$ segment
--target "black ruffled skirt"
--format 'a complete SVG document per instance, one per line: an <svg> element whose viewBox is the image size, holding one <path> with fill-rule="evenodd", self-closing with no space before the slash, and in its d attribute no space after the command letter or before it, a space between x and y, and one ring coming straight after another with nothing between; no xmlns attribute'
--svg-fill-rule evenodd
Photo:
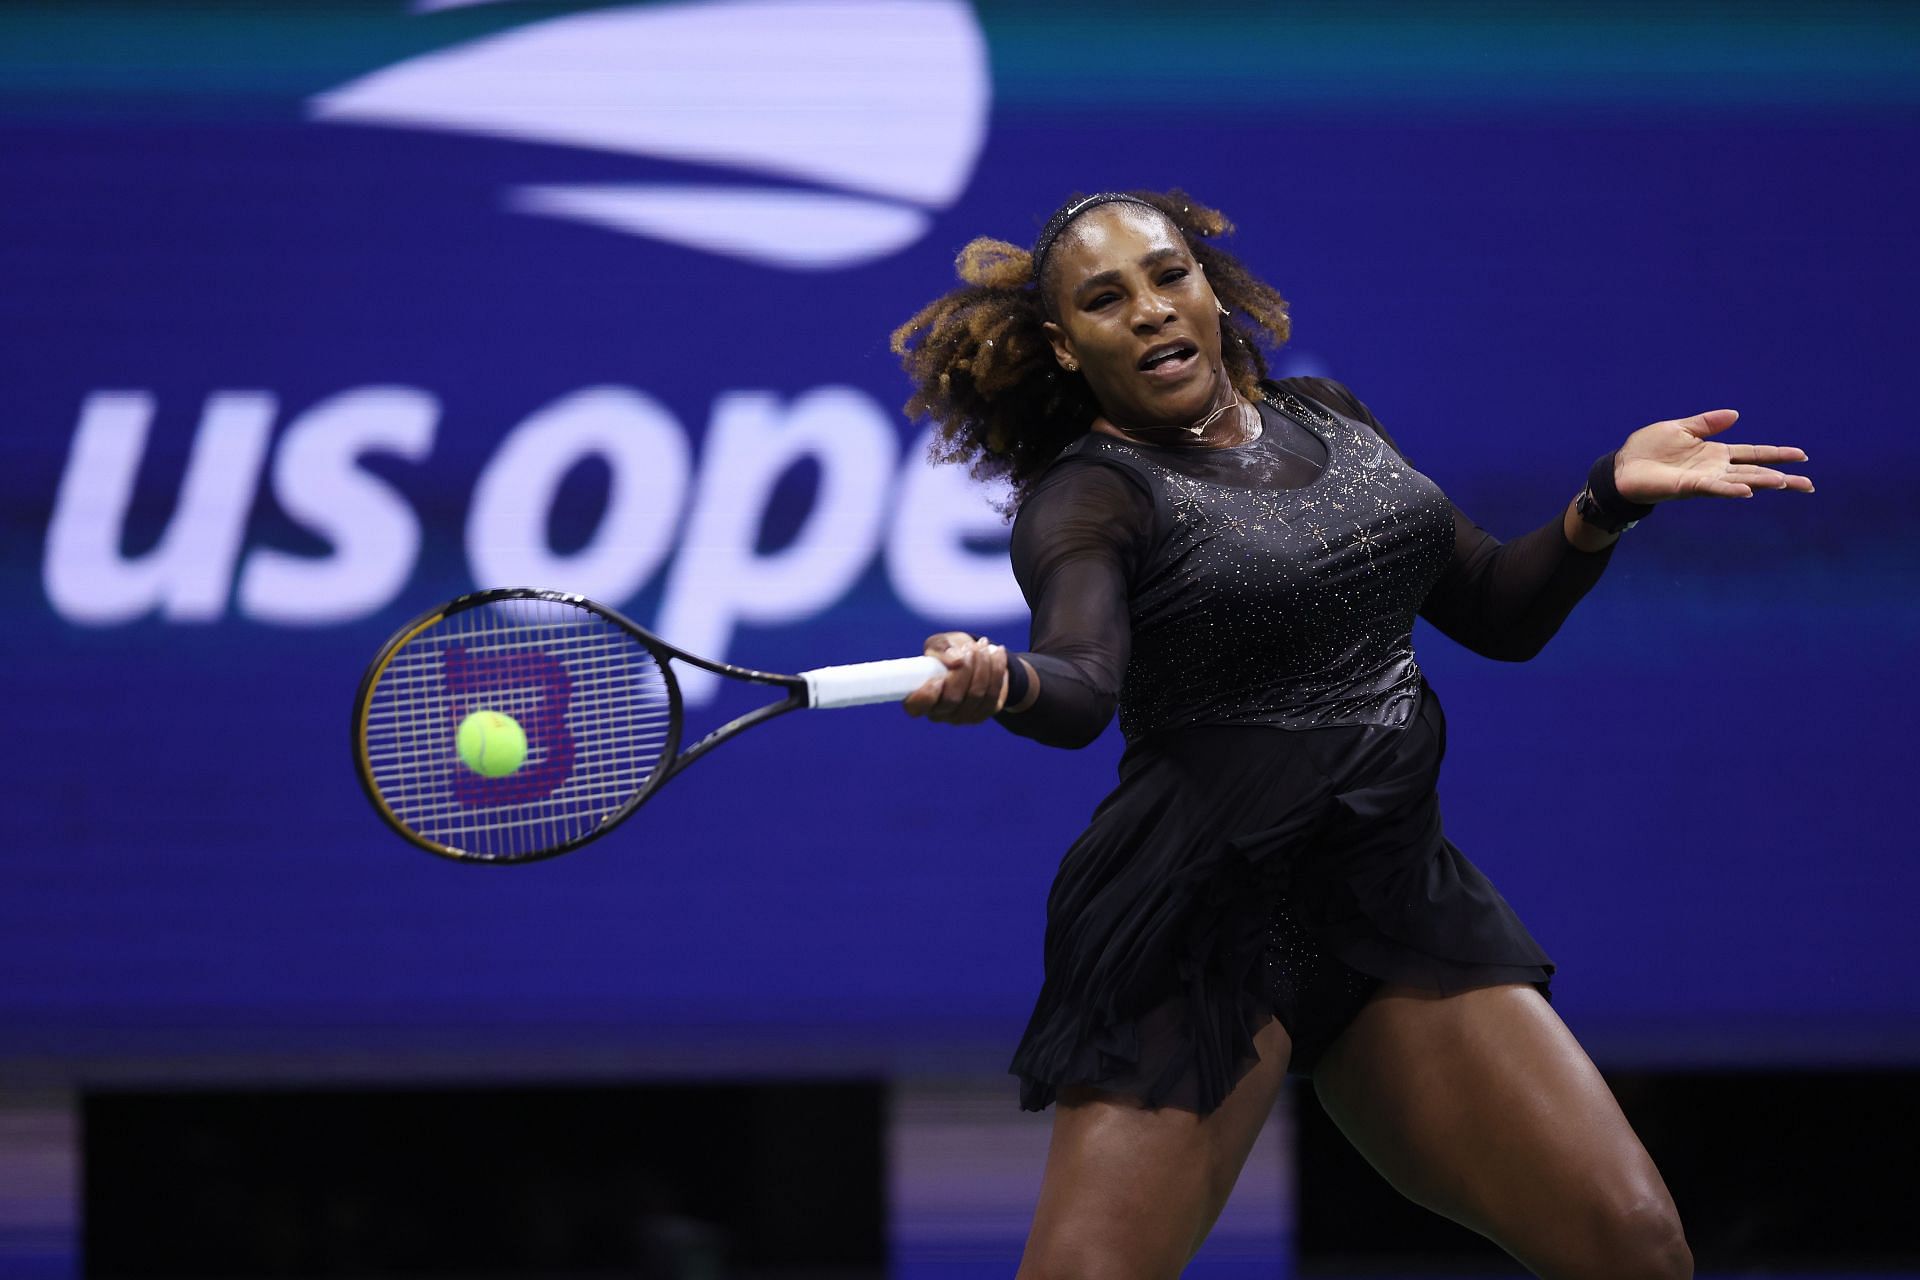
<svg viewBox="0 0 1920 1280"><path fill-rule="evenodd" d="M1009 1070L1022 1078L1021 1107L1040 1111L1067 1085L1088 1085L1202 1113L1213 1111L1258 1060L1252 1037L1277 1013L1263 959L1278 911L1330 958L1371 978L1445 992L1509 982L1533 983L1544 992L1555 967L1495 888L1442 833L1437 788L1447 731L1439 701L1423 679L1419 707L1402 727L1344 726L1298 731L1261 726L1202 726L1131 743L1120 763L1120 781L1063 859L1049 898L1044 986Z"/></svg>

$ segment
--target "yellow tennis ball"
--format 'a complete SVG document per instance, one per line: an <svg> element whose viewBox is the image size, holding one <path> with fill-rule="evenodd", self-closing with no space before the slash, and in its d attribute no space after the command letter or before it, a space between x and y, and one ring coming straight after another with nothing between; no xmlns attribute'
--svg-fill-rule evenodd
<svg viewBox="0 0 1920 1280"><path fill-rule="evenodd" d="M523 729L512 717L496 711L484 710L469 714L459 725L456 735L456 748L461 761L475 772L488 777L502 777L517 771L524 762L527 751L527 740Z"/></svg>

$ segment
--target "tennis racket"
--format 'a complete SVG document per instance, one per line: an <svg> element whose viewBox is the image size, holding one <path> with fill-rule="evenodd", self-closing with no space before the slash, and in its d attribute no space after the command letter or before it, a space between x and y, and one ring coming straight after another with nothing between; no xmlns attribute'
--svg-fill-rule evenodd
<svg viewBox="0 0 1920 1280"><path fill-rule="evenodd" d="M820 668L795 675L765 673L705 659L676 648L611 609L575 594L513 587L466 594L409 622L379 651L359 685L351 733L356 772L376 811L401 836L429 852L467 862L522 864L574 850L614 828L673 777L725 740L789 711L898 701L947 667L928 656ZM785 697L737 717L682 750L683 706L674 659L730 678L785 690ZM511 716L525 734L527 749L520 767L503 776L486 776L465 764L455 744L458 726L480 710Z"/></svg>

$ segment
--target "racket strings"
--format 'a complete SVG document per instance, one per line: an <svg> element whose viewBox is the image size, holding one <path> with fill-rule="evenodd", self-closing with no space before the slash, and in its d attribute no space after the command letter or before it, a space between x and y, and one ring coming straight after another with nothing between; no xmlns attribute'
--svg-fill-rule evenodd
<svg viewBox="0 0 1920 1280"><path fill-rule="evenodd" d="M470 608L444 618L412 637L390 659L367 698L363 744L366 768L382 801L396 820L424 840L465 857L509 862L540 856L590 835L644 788L672 744L678 700L657 657L635 637L597 613L557 599L510 599ZM462 763L455 745L456 728L469 714L485 710L511 716L527 735L527 756L519 768L504 777L483 777Z"/></svg>

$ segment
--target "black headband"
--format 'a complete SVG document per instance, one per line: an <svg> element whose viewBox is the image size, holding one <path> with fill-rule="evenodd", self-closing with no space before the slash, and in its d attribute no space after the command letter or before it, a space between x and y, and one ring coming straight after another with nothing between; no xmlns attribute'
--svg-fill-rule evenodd
<svg viewBox="0 0 1920 1280"><path fill-rule="evenodd" d="M1062 206L1050 217L1037 238L1032 253L1034 282L1037 286L1043 274L1045 259L1058 237L1071 222L1083 213L1102 204L1121 202L1135 203L1158 213L1164 212L1140 197L1118 192L1102 192L1076 199Z"/></svg>

